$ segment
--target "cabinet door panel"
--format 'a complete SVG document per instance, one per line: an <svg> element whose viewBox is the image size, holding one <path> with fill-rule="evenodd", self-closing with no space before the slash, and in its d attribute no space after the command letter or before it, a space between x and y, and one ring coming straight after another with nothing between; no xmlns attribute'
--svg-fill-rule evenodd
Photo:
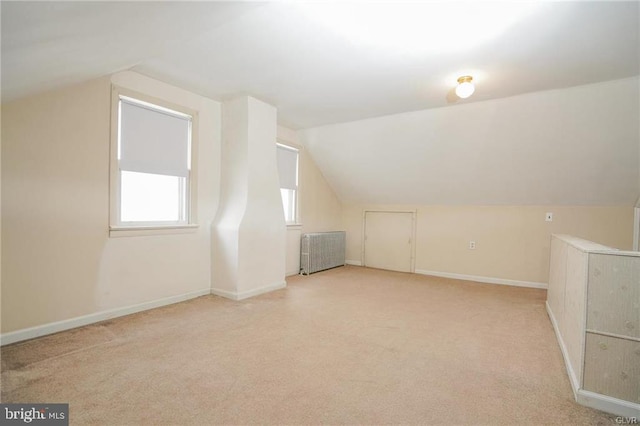
<svg viewBox="0 0 640 426"><path fill-rule="evenodd" d="M601 394L640 404L640 342L619 338L587 333L584 375L584 389Z"/></svg>
<svg viewBox="0 0 640 426"><path fill-rule="evenodd" d="M614 255L590 254L589 263L587 322L587 329L612 334L640 338L640 257Z"/></svg>

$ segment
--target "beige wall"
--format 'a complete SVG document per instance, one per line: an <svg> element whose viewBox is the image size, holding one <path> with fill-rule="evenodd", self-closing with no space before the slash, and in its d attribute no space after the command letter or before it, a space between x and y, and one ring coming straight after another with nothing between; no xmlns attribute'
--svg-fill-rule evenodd
<svg viewBox="0 0 640 426"><path fill-rule="evenodd" d="M216 102L131 72L125 72L64 89L35 96L2 105L2 253L2 329L3 333L174 297L206 292L210 287L210 225L218 205L220 152L220 104ZM200 226L195 232L173 235L109 238L109 162L111 81L118 85L198 111L200 118L199 138L197 214Z"/></svg>
<svg viewBox="0 0 640 426"><path fill-rule="evenodd" d="M303 233L343 230L341 221L342 205L320 170L316 165L308 152L302 147L300 158L300 215Z"/></svg>
<svg viewBox="0 0 640 426"><path fill-rule="evenodd" d="M631 249L633 233L633 207L511 206L420 206L402 205L386 206L364 205L343 205L343 221L347 234L347 259L357 263L362 261L363 209L393 210L417 210L415 261L415 271L428 271L541 283L548 283L550 239L551 233L568 234L620 249ZM545 222L545 212L553 212L553 222ZM468 250L469 241L476 241L476 250Z"/></svg>
<svg viewBox="0 0 640 426"><path fill-rule="evenodd" d="M309 154L305 147L301 145L296 131L282 126L278 126L277 138L280 143L299 148L299 226L287 226L287 275L293 275L298 273L300 268L300 237L302 233L343 230L342 219L342 205Z"/></svg>

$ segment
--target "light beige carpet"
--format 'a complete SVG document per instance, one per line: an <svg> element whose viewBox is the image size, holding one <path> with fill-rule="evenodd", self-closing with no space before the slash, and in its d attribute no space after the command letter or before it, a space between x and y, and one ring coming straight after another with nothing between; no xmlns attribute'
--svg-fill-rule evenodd
<svg viewBox="0 0 640 426"><path fill-rule="evenodd" d="M546 291L451 280L348 266L307 276L289 277L288 288L240 302L210 296L2 348L2 402L69 402L71 424L131 425L284 424L423 424L430 425L537 424L562 425L614 424L614 416L580 406L573 399L562 357L544 306Z"/></svg>

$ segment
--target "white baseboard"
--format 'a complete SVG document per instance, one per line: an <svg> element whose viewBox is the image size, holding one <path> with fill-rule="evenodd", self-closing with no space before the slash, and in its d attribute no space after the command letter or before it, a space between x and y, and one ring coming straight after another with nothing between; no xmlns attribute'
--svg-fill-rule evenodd
<svg viewBox="0 0 640 426"><path fill-rule="evenodd" d="M211 294L211 290L209 288L178 295L164 298L152 301L104 311L78 317L6 333L0 335L0 345L5 345L39 337L75 328L147 310L180 302L205 295Z"/></svg>
<svg viewBox="0 0 640 426"><path fill-rule="evenodd" d="M548 302L545 302L546 310L550 319L558 342L561 350L573 392L575 401L578 401L578 393L580 389L580 384L578 380L577 376L574 370L569 361L568 351L567 350L561 335L557 322Z"/></svg>
<svg viewBox="0 0 640 426"><path fill-rule="evenodd" d="M544 283L523 281L481 276L468 275L453 273L432 271L416 269L414 273L425 275L429 275L439 277L456 279L470 281L485 283L505 285L543 289L547 289L548 285Z"/></svg>
<svg viewBox="0 0 640 426"><path fill-rule="evenodd" d="M576 400L579 404L623 417L634 418L638 421L640 421L640 404L635 403L584 390L580 389L578 392Z"/></svg>
<svg viewBox="0 0 640 426"><path fill-rule="evenodd" d="M211 289L211 293L226 298L237 301L269 292L281 289L286 287L286 281L275 283L255 289L247 291L241 292L233 292L231 291L213 288Z"/></svg>
<svg viewBox="0 0 640 426"><path fill-rule="evenodd" d="M362 266L362 262L361 261L353 260L346 260L345 262L347 265Z"/></svg>
<svg viewBox="0 0 640 426"><path fill-rule="evenodd" d="M227 290L212 288L211 290L211 294L215 295L234 300L238 300L235 292L232 292Z"/></svg>

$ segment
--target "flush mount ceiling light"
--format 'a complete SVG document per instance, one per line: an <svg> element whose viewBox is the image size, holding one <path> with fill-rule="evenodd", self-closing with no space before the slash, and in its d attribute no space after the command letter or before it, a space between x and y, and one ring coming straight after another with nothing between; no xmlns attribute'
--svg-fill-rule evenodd
<svg viewBox="0 0 640 426"><path fill-rule="evenodd" d="M458 85L455 90L456 95L461 98L467 98L474 93L475 87L472 81L472 76L462 76L457 79Z"/></svg>

